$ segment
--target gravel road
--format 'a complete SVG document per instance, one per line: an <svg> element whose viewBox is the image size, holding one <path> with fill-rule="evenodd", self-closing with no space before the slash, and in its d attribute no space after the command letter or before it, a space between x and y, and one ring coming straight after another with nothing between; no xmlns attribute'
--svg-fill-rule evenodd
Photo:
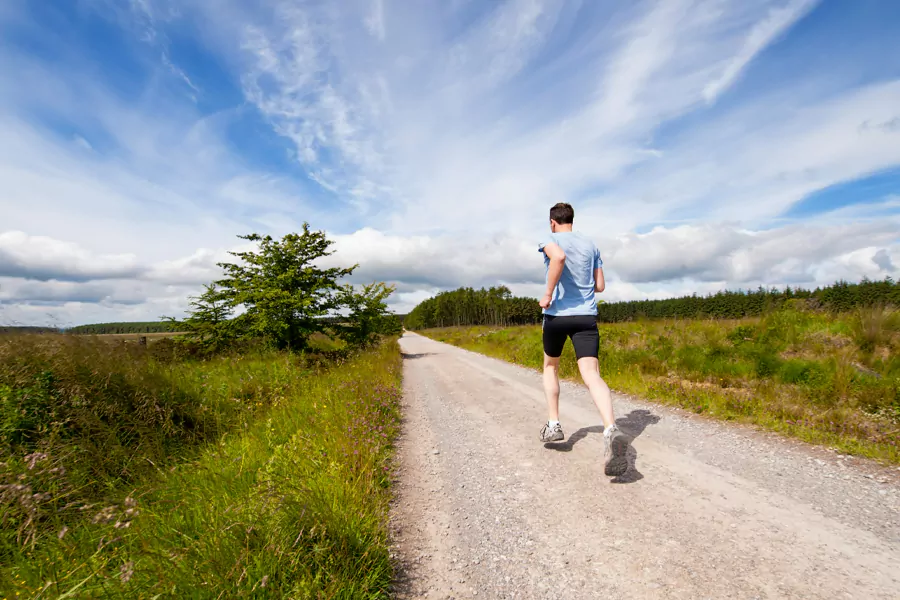
<svg viewBox="0 0 900 600"><path fill-rule="evenodd" d="M408 333L400 340L404 355L405 424L399 443L397 492L391 516L394 557L399 567L395 598L780 598L900 598L900 471L740 426L716 422L621 395L614 396L617 422L634 440L629 453L629 472L614 480L603 475L601 421L583 385L563 383L560 415L567 439L555 444L541 444L537 434L546 417L539 373Z"/></svg>

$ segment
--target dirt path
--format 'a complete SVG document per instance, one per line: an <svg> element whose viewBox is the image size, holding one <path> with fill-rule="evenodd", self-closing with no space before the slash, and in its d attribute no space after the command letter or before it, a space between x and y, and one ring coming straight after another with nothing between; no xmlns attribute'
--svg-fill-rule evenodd
<svg viewBox="0 0 900 600"><path fill-rule="evenodd" d="M566 441L546 446L538 441L538 430L546 417L539 375L532 371L407 333L401 342L405 357L405 427L399 446L400 480L392 515L394 552L402 568L396 598L894 598L900 598L900 472L741 427L712 422L675 410L616 396L615 409L620 428L634 437L629 473L615 481L603 475L600 419L582 385L562 384L561 412Z"/></svg>

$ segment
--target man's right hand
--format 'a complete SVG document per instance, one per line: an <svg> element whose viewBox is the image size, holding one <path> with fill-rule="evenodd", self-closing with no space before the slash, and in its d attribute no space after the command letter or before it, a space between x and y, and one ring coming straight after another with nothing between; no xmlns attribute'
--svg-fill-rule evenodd
<svg viewBox="0 0 900 600"><path fill-rule="evenodd" d="M552 302L552 296L549 294L545 294L539 302L540 307L543 309L548 309L550 305Z"/></svg>

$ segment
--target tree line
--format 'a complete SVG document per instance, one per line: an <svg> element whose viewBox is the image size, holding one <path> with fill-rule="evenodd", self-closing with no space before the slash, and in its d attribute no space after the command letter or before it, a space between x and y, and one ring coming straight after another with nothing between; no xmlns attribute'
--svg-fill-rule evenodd
<svg viewBox="0 0 900 600"><path fill-rule="evenodd" d="M844 312L860 307L879 304L900 306L900 284L889 278L878 281L871 281L864 278L860 283L838 282L832 285L811 290L787 287L783 289L761 287L755 290L722 291L706 296L693 295L661 300L640 300L603 304L598 307L598 322L614 323L644 318L652 319L671 318L698 319L733 319L763 315L783 307L787 302L795 300L803 302L808 308Z"/></svg>
<svg viewBox="0 0 900 600"><path fill-rule="evenodd" d="M84 325L73 327L66 330L67 333L93 335L116 334L159 333L177 331L177 324L165 321L159 322L132 322L104 323Z"/></svg>
<svg viewBox="0 0 900 600"><path fill-rule="evenodd" d="M654 319L673 318L696 319L733 319L762 315L782 307L789 301L798 300L810 308L844 312L860 307L880 304L900 306L900 283L889 278L871 281L865 278L859 284L840 281L832 285L811 290L788 287L780 289L760 287L756 290L723 291L705 296L694 295L658 300L640 300L598 304L597 321L604 323L617 323L643 318ZM500 286L478 290L464 288L440 293L416 306L404 320L404 326L411 330L438 327L483 325L505 326L541 323L542 312L535 298L514 297L508 288Z"/></svg>
<svg viewBox="0 0 900 600"><path fill-rule="evenodd" d="M404 326L408 329L471 325L497 325L502 326L532 324L540 322L541 312L538 301L532 298L513 296L510 290L503 285L486 289L461 288L451 291L442 292L416 306L404 319Z"/></svg>

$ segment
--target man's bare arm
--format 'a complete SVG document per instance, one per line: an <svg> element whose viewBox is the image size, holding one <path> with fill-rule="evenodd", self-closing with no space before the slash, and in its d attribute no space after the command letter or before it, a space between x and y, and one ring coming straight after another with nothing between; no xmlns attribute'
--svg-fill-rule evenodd
<svg viewBox="0 0 900 600"><path fill-rule="evenodd" d="M540 302L542 308L548 308L552 300L553 293L558 284L562 274L565 263L566 255L560 246L554 243L546 244L543 249L550 261L548 269L547 287L544 295Z"/></svg>
<svg viewBox="0 0 900 600"><path fill-rule="evenodd" d="M597 267L594 272L595 284L595 293L602 293L605 289L605 280L602 267Z"/></svg>

